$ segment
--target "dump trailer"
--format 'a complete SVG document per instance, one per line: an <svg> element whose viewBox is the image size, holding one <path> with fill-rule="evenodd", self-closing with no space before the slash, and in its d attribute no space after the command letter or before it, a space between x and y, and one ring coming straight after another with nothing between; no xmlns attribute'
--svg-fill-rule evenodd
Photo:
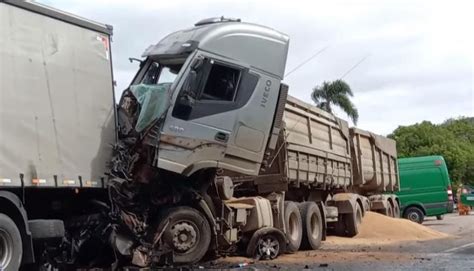
<svg viewBox="0 0 474 271"><path fill-rule="evenodd" d="M41 263L48 253L47 243L55 247L62 246L64 261L76 260L92 261L94 253L100 258L100 242L96 243L97 251L87 255L92 243L84 242L91 228L100 227L98 217L107 212L108 200L106 186L106 164L109 160L115 139L115 115L110 44L112 27L84 19L33 2L1 0L0 7L0 270L18 271L20 264ZM61 242L67 234L69 245Z"/></svg>

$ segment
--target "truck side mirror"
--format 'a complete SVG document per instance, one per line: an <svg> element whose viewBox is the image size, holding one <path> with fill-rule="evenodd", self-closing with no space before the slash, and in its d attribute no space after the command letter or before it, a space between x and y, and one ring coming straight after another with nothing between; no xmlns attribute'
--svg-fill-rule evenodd
<svg viewBox="0 0 474 271"><path fill-rule="evenodd" d="M130 62L131 63L135 62L133 61L139 62L140 69L144 64L144 61L137 58L130 57L128 58Z"/></svg>

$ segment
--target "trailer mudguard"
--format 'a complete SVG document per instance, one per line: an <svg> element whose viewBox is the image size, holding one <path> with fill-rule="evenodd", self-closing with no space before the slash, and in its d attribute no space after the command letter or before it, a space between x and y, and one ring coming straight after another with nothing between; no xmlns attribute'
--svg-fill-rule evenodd
<svg viewBox="0 0 474 271"><path fill-rule="evenodd" d="M338 213L340 214L344 214L353 213L356 211L356 207L358 203L359 200L360 202L360 196L356 194L350 193L338 193L333 196L332 198L333 199L328 201L328 206L334 206L338 208Z"/></svg>

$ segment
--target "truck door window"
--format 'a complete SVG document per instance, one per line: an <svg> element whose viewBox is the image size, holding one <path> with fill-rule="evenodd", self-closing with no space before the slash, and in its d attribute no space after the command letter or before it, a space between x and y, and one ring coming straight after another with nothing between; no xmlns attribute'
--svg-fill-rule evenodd
<svg viewBox="0 0 474 271"><path fill-rule="evenodd" d="M201 64L195 68L191 67L190 71L181 89L172 113L173 116L184 120L190 120L238 109L247 103L255 89L259 79L258 75L250 72L248 68L240 67L233 64L229 64L212 60L214 59L204 58Z"/></svg>
<svg viewBox="0 0 474 271"><path fill-rule="evenodd" d="M212 65L205 85L200 96L200 100L232 101L234 101L236 94L237 86L239 82L240 76L240 71L236 69L216 63L212 61L211 62Z"/></svg>

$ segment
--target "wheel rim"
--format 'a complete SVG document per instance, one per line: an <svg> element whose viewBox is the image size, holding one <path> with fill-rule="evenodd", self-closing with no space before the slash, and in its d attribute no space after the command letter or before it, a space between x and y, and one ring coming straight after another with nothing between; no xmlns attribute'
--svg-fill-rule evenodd
<svg viewBox="0 0 474 271"><path fill-rule="evenodd" d="M298 228L298 221L297 216L295 213L291 213L289 219L289 228L290 238L293 240L297 240L298 238L298 233L299 235Z"/></svg>
<svg viewBox="0 0 474 271"><path fill-rule="evenodd" d="M260 239L257 248L259 258L273 259L277 257L279 253L279 243L277 239L272 235L267 235Z"/></svg>
<svg viewBox="0 0 474 271"><path fill-rule="evenodd" d="M415 222L418 222L420 218L418 213L414 212L412 212L408 214L408 219Z"/></svg>
<svg viewBox="0 0 474 271"><path fill-rule="evenodd" d="M200 238L199 234L199 228L193 222L189 221L179 221L171 227L172 245L175 251L179 254L183 254L188 253L196 248Z"/></svg>
<svg viewBox="0 0 474 271"><path fill-rule="evenodd" d="M2 229L0 229L0 269L2 270L8 266L12 258L12 252L13 240L10 234Z"/></svg>
<svg viewBox="0 0 474 271"><path fill-rule="evenodd" d="M319 238L319 234L320 230L319 220L316 214L313 213L311 216L310 222L311 230L311 236L313 239L317 239Z"/></svg>

